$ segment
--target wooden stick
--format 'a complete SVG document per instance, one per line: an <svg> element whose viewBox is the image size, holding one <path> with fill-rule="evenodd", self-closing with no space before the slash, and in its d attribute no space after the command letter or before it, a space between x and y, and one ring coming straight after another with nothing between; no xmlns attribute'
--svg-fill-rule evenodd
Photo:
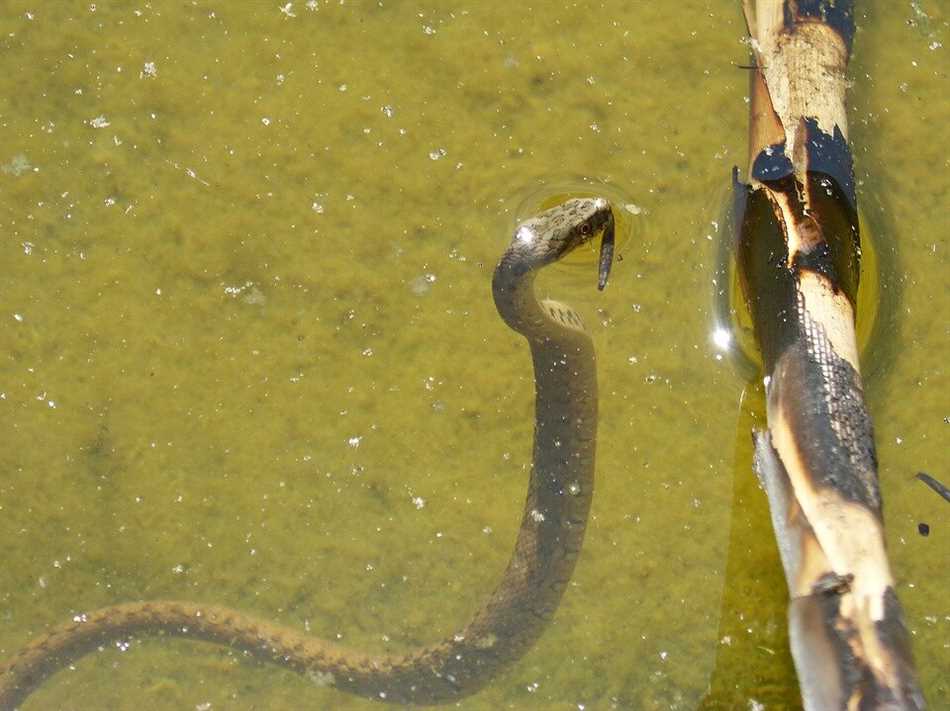
<svg viewBox="0 0 950 711"><path fill-rule="evenodd" d="M768 496L772 520L790 594L789 634L804 703L807 710L848 709L924 709L911 656L909 638L887 560L872 426L861 383L854 325L859 275L860 239L845 107L846 69L854 32L852 3L848 0L744 0L744 8L756 64L751 87L749 185L737 188L738 262L741 282L765 365L768 431L755 433L755 466Z"/></svg>

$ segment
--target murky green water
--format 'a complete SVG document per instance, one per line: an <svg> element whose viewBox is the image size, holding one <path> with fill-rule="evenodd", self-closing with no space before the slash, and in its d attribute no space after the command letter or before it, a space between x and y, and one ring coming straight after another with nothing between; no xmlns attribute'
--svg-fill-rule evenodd
<svg viewBox="0 0 950 711"><path fill-rule="evenodd" d="M235 3L25 3L15 0L0 17L0 320L0 542L0 658L77 612L121 601L169 597L226 604L367 649L399 651L449 635L476 607L505 566L518 524L530 456L532 381L526 347L498 320L489 295L490 274L522 201L542 184L582 175L606 181L636 205L635 236L605 293L595 292L593 267L552 269L543 288L585 313L599 350L602 399L597 491L585 552L554 624L522 662L460 708L719 709L799 707L785 631L785 589L762 494L753 480L748 432L761 405L726 361L717 360L709 339L717 197L746 152L745 30L737 2L654 2L413 4L393 2ZM933 708L950 708L950 507L911 476L922 469L947 482L947 207L950 196L947 5L932 0L871 4L857 34L851 117L863 201L889 264L886 323L867 388L877 428L890 551L926 692ZM158 638L94 655L46 683L24 709L204 709L379 708L209 645Z"/></svg>

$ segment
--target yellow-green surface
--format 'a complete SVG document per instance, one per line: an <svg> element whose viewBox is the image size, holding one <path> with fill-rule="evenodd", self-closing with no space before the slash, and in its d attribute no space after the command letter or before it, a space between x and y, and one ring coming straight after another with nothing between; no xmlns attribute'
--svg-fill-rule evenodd
<svg viewBox="0 0 950 711"><path fill-rule="evenodd" d="M77 612L121 601L171 597L226 604L367 649L398 651L448 635L473 611L504 568L518 524L530 456L532 381L525 345L499 321L489 298L490 273L525 198L576 175L604 180L642 210L606 293L595 293L593 265L552 269L542 288L585 313L599 351L602 393L597 492L584 555L554 624L521 662L460 709L798 709L785 629L785 589L762 494L753 480L748 432L758 403L727 360L717 360L709 339L717 202L733 164L745 163L747 50L738 2L469 3L277 2L26 3L6 2L0 24L0 586L0 658ZM851 117L862 199L889 265L885 319L867 389L877 432L890 552L926 692L934 709L950 708L950 507L911 476L920 469L950 481L947 465L947 209L950 197L947 6L934 0L862 5L852 70ZM101 652L49 680L24 709L358 709L378 707L210 645L157 638Z"/></svg>

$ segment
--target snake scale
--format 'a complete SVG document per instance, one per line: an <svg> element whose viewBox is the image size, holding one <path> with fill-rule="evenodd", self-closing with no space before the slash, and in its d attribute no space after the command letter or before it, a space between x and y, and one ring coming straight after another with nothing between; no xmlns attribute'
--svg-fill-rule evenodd
<svg viewBox="0 0 950 711"><path fill-rule="evenodd" d="M524 513L512 556L499 583L465 628L441 642L402 655L371 656L229 608L184 601L156 600L121 604L74 616L72 621L43 634L0 665L0 710L14 709L49 676L70 663L114 641L158 633L200 639L226 645L309 676L313 681L367 697L393 703L429 704L452 701L476 692L532 646L552 617L573 572L583 541L593 490L597 412L597 387L593 345L575 311L559 302L536 299L533 282L537 272L602 233L599 288L605 285L613 253L614 221L610 206L603 198L575 198L521 222L494 272L492 286L495 307L506 324L528 341L532 355L536 397L533 458Z"/></svg>

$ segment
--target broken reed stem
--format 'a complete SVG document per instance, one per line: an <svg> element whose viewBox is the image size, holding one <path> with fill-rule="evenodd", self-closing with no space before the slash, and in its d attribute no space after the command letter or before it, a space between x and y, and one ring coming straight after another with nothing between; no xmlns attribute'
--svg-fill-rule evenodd
<svg viewBox="0 0 950 711"><path fill-rule="evenodd" d="M790 594L789 631L805 709L922 709L924 704L911 657L909 639L886 556L872 425L863 394L855 335L855 312L860 271L860 234L845 111L846 68L854 32L852 3L842 0L745 0L744 5L756 66L751 78L749 184L738 186L738 271L765 366L768 430L756 433L755 466L769 499L771 516Z"/></svg>

